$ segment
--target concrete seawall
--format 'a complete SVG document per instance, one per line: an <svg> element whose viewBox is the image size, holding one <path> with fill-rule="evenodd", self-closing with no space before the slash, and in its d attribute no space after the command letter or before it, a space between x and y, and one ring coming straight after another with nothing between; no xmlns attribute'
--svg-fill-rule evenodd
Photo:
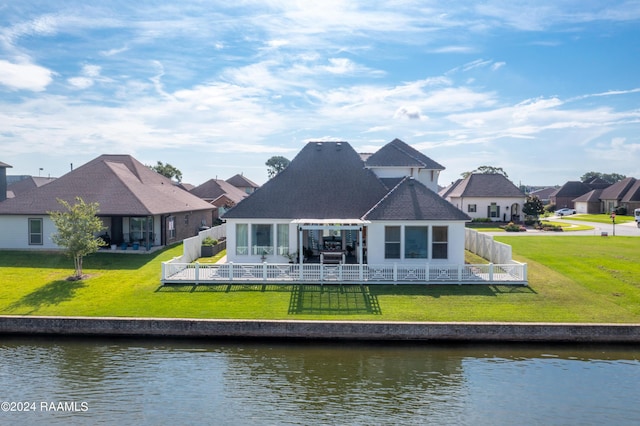
<svg viewBox="0 0 640 426"><path fill-rule="evenodd" d="M640 343L640 324L579 324L557 323L438 323L386 322L241 320L144 318L71 317L17 316L0 316L0 334L23 334L84 336L100 336L222 338L362 340L395 341L480 341L509 342L579 342Z"/></svg>

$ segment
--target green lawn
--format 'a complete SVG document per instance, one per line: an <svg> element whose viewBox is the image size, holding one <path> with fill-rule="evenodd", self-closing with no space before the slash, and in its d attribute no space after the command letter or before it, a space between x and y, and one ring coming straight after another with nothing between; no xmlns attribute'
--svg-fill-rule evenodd
<svg viewBox="0 0 640 426"><path fill-rule="evenodd" d="M609 214L578 214L576 215L565 216L564 218L568 220L585 221L599 223L611 224L612 220ZM616 215L616 223L621 223L632 222L635 220L633 216L624 215Z"/></svg>
<svg viewBox="0 0 640 426"><path fill-rule="evenodd" d="M58 253L0 252L0 314L25 315L177 317L204 318L372 320L381 321L523 321L640 323L640 238L622 237L607 238L578 236L517 238L506 235L495 238L512 245L516 259L529 263L530 287L470 285L458 286L322 286L261 285L159 286L160 262L181 254L182 246L177 246L151 255L130 255L114 253L98 253L85 260L85 272L91 277L81 282L65 281L72 272L72 261ZM467 261L478 262L471 254Z"/></svg>
<svg viewBox="0 0 640 426"><path fill-rule="evenodd" d="M594 227L586 225L578 225L572 224L559 220L555 221L545 220L544 219L540 221L544 224L547 224L556 226L560 226L563 230L563 232L590 230L594 229Z"/></svg>

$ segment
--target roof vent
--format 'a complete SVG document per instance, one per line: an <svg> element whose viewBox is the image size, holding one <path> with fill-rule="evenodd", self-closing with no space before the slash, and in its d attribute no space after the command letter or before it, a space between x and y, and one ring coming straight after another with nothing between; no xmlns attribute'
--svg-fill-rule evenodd
<svg viewBox="0 0 640 426"><path fill-rule="evenodd" d="M341 150L342 146L342 143L341 142L337 142L336 145L336 150L339 150L337 151Z"/></svg>
<svg viewBox="0 0 640 426"><path fill-rule="evenodd" d="M316 145L316 150L320 151L322 148L322 144L321 142L317 142Z"/></svg>

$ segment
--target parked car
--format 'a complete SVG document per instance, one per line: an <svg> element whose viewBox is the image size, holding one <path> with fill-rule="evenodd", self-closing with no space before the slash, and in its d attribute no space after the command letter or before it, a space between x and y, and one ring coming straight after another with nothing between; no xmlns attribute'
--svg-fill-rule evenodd
<svg viewBox="0 0 640 426"><path fill-rule="evenodd" d="M557 210L553 213L557 216L561 216L575 214L576 212L576 210L575 209L563 208L564 209Z"/></svg>

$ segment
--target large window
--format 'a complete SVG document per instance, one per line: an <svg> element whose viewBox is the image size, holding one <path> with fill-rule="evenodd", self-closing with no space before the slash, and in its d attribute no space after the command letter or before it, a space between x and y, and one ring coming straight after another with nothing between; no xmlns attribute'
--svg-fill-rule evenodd
<svg viewBox="0 0 640 426"><path fill-rule="evenodd" d="M273 254L272 228L272 224L251 224L252 250L252 255L269 255Z"/></svg>
<svg viewBox="0 0 640 426"><path fill-rule="evenodd" d="M236 255L248 255L248 224L236 224Z"/></svg>
<svg viewBox="0 0 640 426"><path fill-rule="evenodd" d="M495 202L488 206L488 217L493 218L499 218L500 216L500 209L498 205Z"/></svg>
<svg viewBox="0 0 640 426"><path fill-rule="evenodd" d="M385 226L385 259L399 259L401 251L400 247L401 239L401 235L400 226Z"/></svg>
<svg viewBox="0 0 640 426"><path fill-rule="evenodd" d="M405 236L404 257L407 259L413 258L420 259L426 259L428 256L428 227L415 227L407 226L405 229Z"/></svg>
<svg viewBox="0 0 640 426"><path fill-rule="evenodd" d="M153 242L153 217L131 217L129 221L130 227L130 238L131 242L144 242L148 241Z"/></svg>
<svg viewBox="0 0 640 426"><path fill-rule="evenodd" d="M43 218L28 218L29 236L29 245L43 245Z"/></svg>
<svg viewBox="0 0 640 426"><path fill-rule="evenodd" d="M432 229L432 259L448 259L448 227L444 226L434 226Z"/></svg>
<svg viewBox="0 0 640 426"><path fill-rule="evenodd" d="M289 254L289 224L277 224L277 240L278 254L283 256Z"/></svg>
<svg viewBox="0 0 640 426"><path fill-rule="evenodd" d="M175 239L176 237L175 220L175 216L170 216L168 219L168 238L171 239Z"/></svg>

